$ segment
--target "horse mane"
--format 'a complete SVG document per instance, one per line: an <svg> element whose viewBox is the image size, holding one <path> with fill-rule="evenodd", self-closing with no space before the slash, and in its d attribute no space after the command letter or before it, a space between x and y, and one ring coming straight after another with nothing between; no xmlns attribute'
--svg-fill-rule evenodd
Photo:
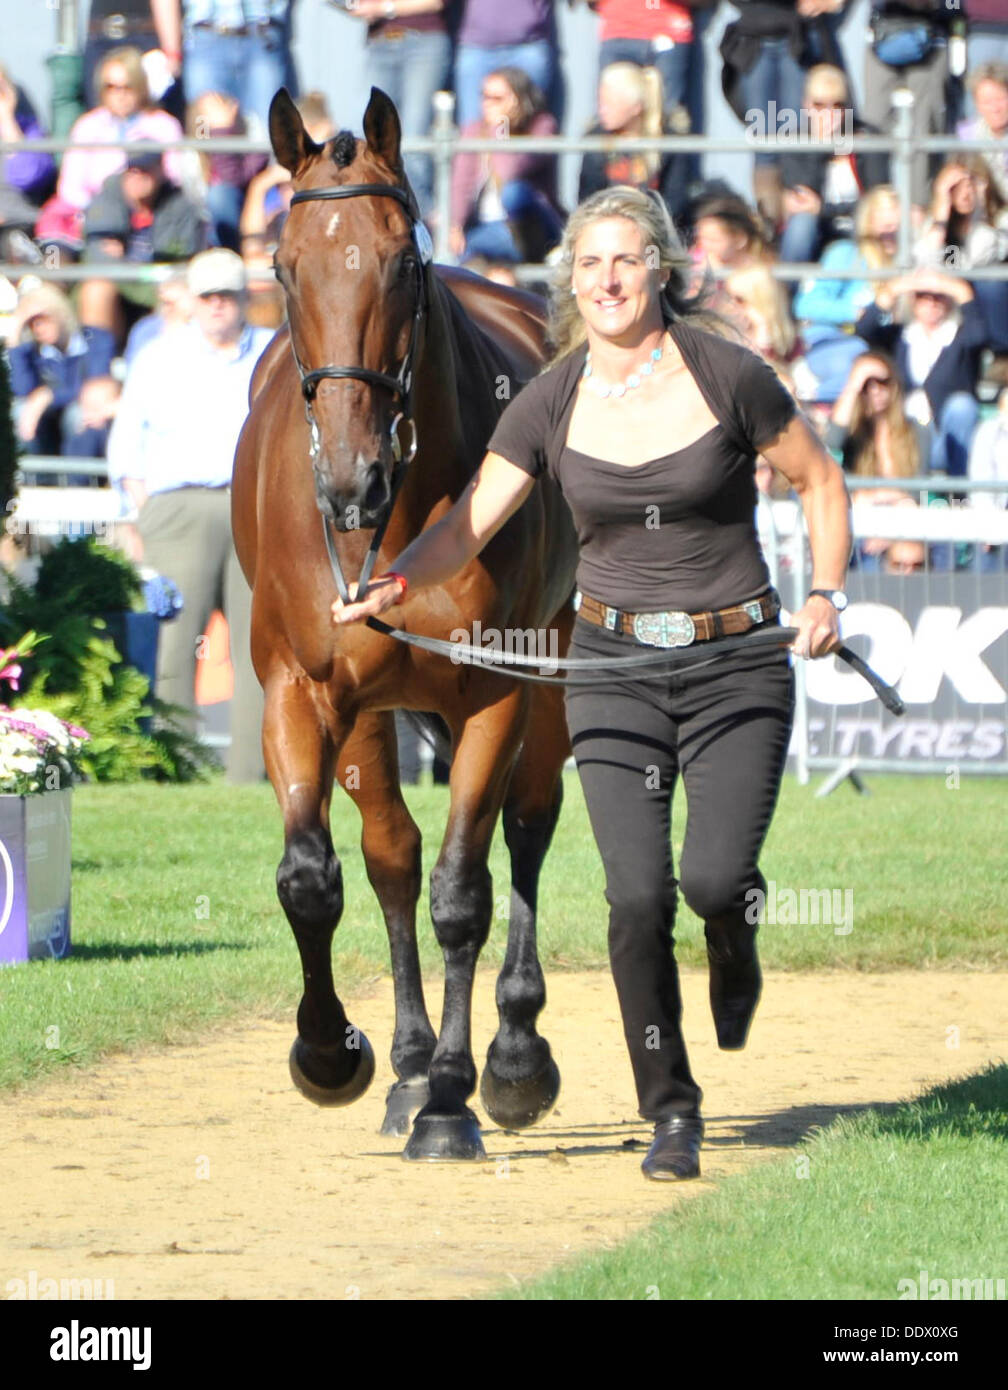
<svg viewBox="0 0 1008 1390"><path fill-rule="evenodd" d="M528 373L520 370L515 361L470 315L449 286L440 279L431 267L429 271L431 293L438 296L444 310L453 362L456 389L464 429L472 437L480 432L479 418L481 405L485 402L497 403L496 418L502 413L512 396L502 394L498 388L501 377L520 384L518 389L527 383ZM474 374L479 371L479 399L473 390ZM482 453L472 459L473 474L482 460Z"/></svg>
<svg viewBox="0 0 1008 1390"><path fill-rule="evenodd" d="M352 132L343 129L330 141L328 149L328 156L338 168L346 168L350 166L356 157L357 149L357 138Z"/></svg>

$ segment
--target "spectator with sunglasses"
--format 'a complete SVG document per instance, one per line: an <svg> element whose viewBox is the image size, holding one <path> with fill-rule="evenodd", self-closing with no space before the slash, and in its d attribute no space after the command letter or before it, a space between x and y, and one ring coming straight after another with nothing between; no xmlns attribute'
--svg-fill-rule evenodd
<svg viewBox="0 0 1008 1390"><path fill-rule="evenodd" d="M57 192L59 199L71 208L83 213L108 179L123 170L126 164L126 153L116 148L88 148L88 141L120 143L131 141L152 141L163 145L183 139L183 129L175 117L153 106L139 51L134 48L124 47L109 51L98 69L99 105L79 118L70 132L71 146L63 157ZM165 171L170 182L181 183L182 168L178 154L167 154L165 158Z"/></svg>
<svg viewBox="0 0 1008 1390"><path fill-rule="evenodd" d="M930 470L953 477L965 477L971 439L979 417L976 389L979 373L979 356L987 340L986 324L968 282L934 270L922 269L884 284L857 324L857 335L869 344L892 353L899 373L909 389L906 414L931 430ZM896 316L899 299L910 305L902 323Z"/></svg>
<svg viewBox="0 0 1008 1390"><path fill-rule="evenodd" d="M828 448L842 455L844 471L858 477L902 479L920 476L926 469L931 444L925 427L905 417L902 387L890 356L879 350L862 354L853 364L847 383L835 404L824 438ZM866 570L919 568L924 562L924 546L920 543L868 537L856 542L857 567ZM908 492L896 486L890 489L855 491L853 504L916 506L916 499Z"/></svg>

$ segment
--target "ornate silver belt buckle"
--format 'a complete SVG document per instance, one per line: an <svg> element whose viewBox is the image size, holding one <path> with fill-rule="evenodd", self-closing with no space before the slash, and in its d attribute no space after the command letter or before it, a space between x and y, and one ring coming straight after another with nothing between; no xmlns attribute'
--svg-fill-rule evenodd
<svg viewBox="0 0 1008 1390"><path fill-rule="evenodd" d="M633 628L636 639L644 644L665 648L675 648L690 645L696 638L696 628L692 619L686 612L664 612L639 614L634 617Z"/></svg>

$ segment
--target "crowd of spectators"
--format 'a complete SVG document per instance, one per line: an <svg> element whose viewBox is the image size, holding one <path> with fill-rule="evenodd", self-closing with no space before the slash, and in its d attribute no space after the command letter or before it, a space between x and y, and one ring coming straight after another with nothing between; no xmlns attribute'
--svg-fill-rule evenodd
<svg viewBox="0 0 1008 1390"><path fill-rule="evenodd" d="M611 137L610 147L582 156L578 197L612 184L635 184L665 200L690 250L697 288L785 379L852 475L893 478L886 501L917 504L900 480L927 472L1008 480L1008 406L998 387L1008 383L1008 282L974 276L1008 260L1008 23L1002 0L874 0L861 82L852 84L839 39L847 0L738 0L718 51L722 89L739 122L754 134L794 133L835 141L833 150L756 151L750 188L704 180L696 151L627 152L626 138L705 132L705 35L719 0L566 0L596 13L599 39L596 110L584 133ZM186 266L206 248L229 248L245 262L241 322L266 330L282 322L282 295L255 273L268 268L292 195L289 173L263 155L117 149L137 139L168 146L182 137L265 137L269 99L281 84L298 91L291 53L291 0L92 0L85 68L88 95L62 160L17 146L45 132L45 121L12 74L0 68L0 259L34 265L81 261L89 273L68 292L27 278L8 306L5 332L17 404L17 430L25 451L101 457L122 392L154 341L191 324L199 306L186 279ZM459 154L454 160L447 239L454 257L507 284L521 263L548 262L564 222L555 156L523 150L521 136L553 135L563 127L565 96L554 0L329 0L366 28L364 50L369 78L393 96L407 137L429 132L434 92L453 88L460 131L500 141L492 154ZM913 223L903 229L888 155L852 150L849 137L891 129L891 97L898 85L913 90L915 130L1002 141L993 153L917 157L913 164ZM863 542L857 562L902 571L923 564L923 547ZM310 91L298 103L309 132L320 143L338 129L323 94ZM405 164L422 212L436 231L431 161L412 154ZM845 278L780 279L777 262L814 263ZM876 279L876 273L896 265L902 234L911 248L912 273ZM165 266L161 280L123 274L125 266ZM864 90L863 110L854 107L853 87Z"/></svg>

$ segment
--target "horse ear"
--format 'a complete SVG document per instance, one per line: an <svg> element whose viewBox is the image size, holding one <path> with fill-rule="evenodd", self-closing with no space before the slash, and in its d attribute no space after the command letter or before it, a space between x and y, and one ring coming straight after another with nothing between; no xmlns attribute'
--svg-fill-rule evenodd
<svg viewBox="0 0 1008 1390"><path fill-rule="evenodd" d="M313 156L321 153L323 147L315 143L307 133L301 115L286 88L282 86L273 97L269 111L269 133L273 150L279 163L293 175Z"/></svg>
<svg viewBox="0 0 1008 1390"><path fill-rule="evenodd" d="M401 126L396 107L387 94L376 87L372 87L370 98L364 117L363 128L369 150L390 168L396 170L401 168L400 152L401 136Z"/></svg>

